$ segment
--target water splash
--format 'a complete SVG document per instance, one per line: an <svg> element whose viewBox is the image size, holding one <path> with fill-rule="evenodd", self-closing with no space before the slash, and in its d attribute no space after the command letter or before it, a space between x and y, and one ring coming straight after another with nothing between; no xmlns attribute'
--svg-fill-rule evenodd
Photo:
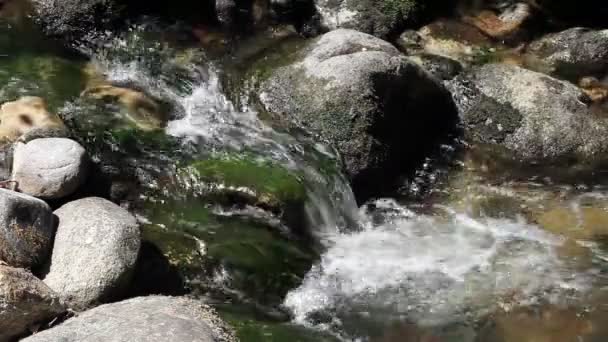
<svg viewBox="0 0 608 342"><path fill-rule="evenodd" d="M297 322L308 325L320 323L314 319L324 312L340 317L357 315L398 320L406 318L422 325L444 324L482 316L501 306L505 308L538 300L554 300L571 291L585 289L585 277L573 275L556 255L556 248L562 244L563 240L521 220L491 219L475 219L444 207L440 208L441 215L419 215L400 206L391 200L379 200L361 209L364 230L354 233L337 235L319 264L313 267L301 286L288 294L285 304L293 313Z"/></svg>

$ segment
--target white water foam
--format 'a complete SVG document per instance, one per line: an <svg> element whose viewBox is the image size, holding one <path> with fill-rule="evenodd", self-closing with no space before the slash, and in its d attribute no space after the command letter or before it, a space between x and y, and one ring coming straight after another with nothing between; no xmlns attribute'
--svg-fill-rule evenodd
<svg viewBox="0 0 608 342"><path fill-rule="evenodd" d="M386 315L394 319L406 318L421 324L443 324L486 313L500 305L504 308L537 299L550 300L567 291L584 288L584 277L574 278L560 261L554 249L564 241L521 220L485 219L479 220L445 209L445 215L435 216L418 215L399 206L391 200L373 203L383 209L384 221L372 223L364 208L361 214L366 222L361 232L336 235L319 264L313 267L301 286L288 294L284 304L294 313L296 322L309 325L316 313L329 312L337 317L348 315Z"/></svg>

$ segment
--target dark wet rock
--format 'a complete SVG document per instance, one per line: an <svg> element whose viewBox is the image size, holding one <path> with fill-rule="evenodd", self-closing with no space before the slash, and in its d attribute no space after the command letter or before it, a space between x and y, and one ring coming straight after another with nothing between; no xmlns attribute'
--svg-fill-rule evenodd
<svg viewBox="0 0 608 342"><path fill-rule="evenodd" d="M583 28L573 28L564 31L547 35L531 43L528 47L528 52L546 61L552 66L554 74L576 81L581 77L590 76L604 77L608 71L608 30L594 30Z"/></svg>
<svg viewBox="0 0 608 342"><path fill-rule="evenodd" d="M413 19L420 8L417 0L405 0L401 1L381 0L320 0L315 2L316 8L321 17L321 23L326 29L333 30L339 28L353 29L379 37L385 38L394 33L404 26L404 24Z"/></svg>
<svg viewBox="0 0 608 342"><path fill-rule="evenodd" d="M354 185L355 192L361 199L379 190L378 179L384 183L404 171L415 159L453 124L456 115L449 94L438 81L410 60L402 56L396 48L386 42L369 35L351 30L339 29L326 34L309 46L300 60L290 65L278 69L263 83L260 98L268 111L293 121L334 144L342 155L347 173Z"/></svg>
<svg viewBox="0 0 608 342"><path fill-rule="evenodd" d="M235 24L237 13L238 15L238 9L236 1L232 0L215 0L215 7L218 21L222 24L226 26L231 26Z"/></svg>
<svg viewBox="0 0 608 342"><path fill-rule="evenodd" d="M415 33L410 31L404 32L398 40L399 46L404 47L410 53L420 52L429 54L438 55L453 59L465 64L476 64L479 55L491 49L495 44L490 39L473 26L453 19L440 19L429 24L423 27Z"/></svg>
<svg viewBox="0 0 608 342"><path fill-rule="evenodd" d="M129 212L102 198L86 198L66 204L54 212L59 221L49 269L44 278L45 283L58 293L72 308L81 309L94 304L114 299L121 295L128 285L137 259L141 241L139 228L135 218Z"/></svg>
<svg viewBox="0 0 608 342"><path fill-rule="evenodd" d="M52 246L54 230L54 221L51 209L45 202L30 196L4 189L0 189L0 260L17 267L28 267L37 266L45 262Z"/></svg>
<svg viewBox="0 0 608 342"><path fill-rule="evenodd" d="M457 61L446 57L428 54L410 55L410 59L415 63L419 65L428 72L440 80L451 80L463 71L463 65Z"/></svg>
<svg viewBox="0 0 608 342"><path fill-rule="evenodd" d="M15 148L12 174L12 179L17 182L18 189L22 192L33 196L45 199L56 199L65 197L75 192L85 181L88 173L89 161L85 150L78 142L65 138L45 138L32 140L26 144L18 143Z"/></svg>
<svg viewBox="0 0 608 342"><path fill-rule="evenodd" d="M0 264L0 341L11 341L15 338L30 333L30 329L35 329L37 325L53 319L62 314L66 310L57 295L40 280L27 271L22 269L14 268Z"/></svg>
<svg viewBox="0 0 608 342"><path fill-rule="evenodd" d="M591 0L580 0L576 1L568 0L539 0L535 2L543 12L555 25L563 27L581 26L606 27L606 18L608 15L608 3L603 1Z"/></svg>
<svg viewBox="0 0 608 342"><path fill-rule="evenodd" d="M215 342L227 342L236 341L233 330L219 318L213 309L197 300L180 297L149 296L130 299L125 301L101 306L83 313L54 328L41 332L23 340L31 342L38 341L62 341L67 342L88 340L113 342L124 341L134 342L155 340L159 342L188 341Z"/></svg>
<svg viewBox="0 0 608 342"><path fill-rule="evenodd" d="M487 64L460 76L449 84L452 90L468 135L476 141L502 147L519 160L524 162L569 163L597 163L602 161L602 157L608 150L608 122L606 118L594 115L589 110L589 101L579 88L570 83L558 80L551 77L515 66L500 64Z"/></svg>
<svg viewBox="0 0 608 342"><path fill-rule="evenodd" d="M108 28L124 14L124 5L117 1L111 0L33 0L32 3L35 14L35 18L41 25L47 34L64 37L70 39L81 37L87 34L91 29L98 28Z"/></svg>

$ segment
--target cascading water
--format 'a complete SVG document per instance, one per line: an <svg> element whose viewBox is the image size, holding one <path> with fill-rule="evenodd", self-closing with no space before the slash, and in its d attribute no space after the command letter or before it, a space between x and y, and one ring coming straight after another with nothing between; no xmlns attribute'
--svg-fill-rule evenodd
<svg viewBox="0 0 608 342"><path fill-rule="evenodd" d="M290 291L284 301L297 323L338 333L344 339L368 338L371 331L395 321L408 321L420 326L444 326L454 323L475 322L497 310L509 311L518 306L549 303L557 305L568 299L581 297L595 283L598 270L594 267L579 269L558 256L560 249L566 242L563 237L548 232L529 222L525 217L503 218L472 214L450 204L434 205L431 212L420 212L389 199L370 202L357 211L352 192L340 172L326 173L318 166L321 159L335 161L336 153L304 136L296 137L274 129L260 119L252 107L235 108L221 89L221 72L199 51L191 51L191 61L158 44L149 45L141 36L141 30L135 27L127 40L111 37L102 49L89 52L96 67L112 82L129 82L137 85L149 93L173 104L176 116L167 124L166 133L193 143L203 155L225 151L233 151L254 154L256 158L272 160L291 170L297 170L304 175L309 197L307 205L310 228L325 248L319 261L310 270L300 286ZM594 245L576 241L582 247Z"/></svg>

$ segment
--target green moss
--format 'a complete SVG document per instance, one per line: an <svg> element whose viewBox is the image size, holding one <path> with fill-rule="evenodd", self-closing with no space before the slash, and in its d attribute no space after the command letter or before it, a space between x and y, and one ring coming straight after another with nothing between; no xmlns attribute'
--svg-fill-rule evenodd
<svg viewBox="0 0 608 342"><path fill-rule="evenodd" d="M480 65L500 62L501 58L501 53L494 48L482 47L476 47L473 52L471 56L471 63L475 65Z"/></svg>
<svg viewBox="0 0 608 342"><path fill-rule="evenodd" d="M63 58L51 55L34 55L28 53L13 55L0 59L0 82L3 86L2 101L13 100L22 96L39 96L47 100L50 109L54 111L61 107L66 100L77 97L84 87L84 76L81 70L82 65L78 62L67 60Z"/></svg>
<svg viewBox="0 0 608 342"><path fill-rule="evenodd" d="M152 225L144 225L142 228L142 240L146 241L151 243L159 249L167 259L171 265L175 266L185 277L190 274L199 272L204 264L204 243L190 235L179 231L164 229L158 226Z"/></svg>
<svg viewBox="0 0 608 342"><path fill-rule="evenodd" d="M205 266L217 271L224 270L229 274L227 287L236 290L265 305L277 305L281 303L288 290L299 285L312 264L318 257L318 253L308 241L286 237L277 230L262 223L239 217L226 217L212 215L206 205L194 197L180 200L169 200L150 203L147 209L147 216L154 225L165 227L145 232L144 238L154 242L168 259L179 268L181 273L189 275L191 279L207 277L207 270L203 269L201 260L194 255L200 250L197 240L205 242ZM206 284L187 284L197 292L197 287L204 292L206 288Z"/></svg>
<svg viewBox="0 0 608 342"><path fill-rule="evenodd" d="M222 318L228 322L236 330L239 340L250 342L283 342L287 341L294 342L336 342L340 339L322 333L317 331L313 331L290 323L283 323L259 319L257 319L251 315L220 308L219 312Z"/></svg>
<svg viewBox="0 0 608 342"><path fill-rule="evenodd" d="M234 188L246 188L256 193L258 203L274 207L282 207L292 204L302 204L306 199L306 189L299 175L277 164L265 161L259 161L246 156L227 155L223 157L209 159L193 163L188 169L193 172L199 182L210 184L219 184Z"/></svg>
<svg viewBox="0 0 608 342"><path fill-rule="evenodd" d="M417 0L381 0L381 10L391 21L396 22L400 20L407 20L411 13L416 9L417 5Z"/></svg>

